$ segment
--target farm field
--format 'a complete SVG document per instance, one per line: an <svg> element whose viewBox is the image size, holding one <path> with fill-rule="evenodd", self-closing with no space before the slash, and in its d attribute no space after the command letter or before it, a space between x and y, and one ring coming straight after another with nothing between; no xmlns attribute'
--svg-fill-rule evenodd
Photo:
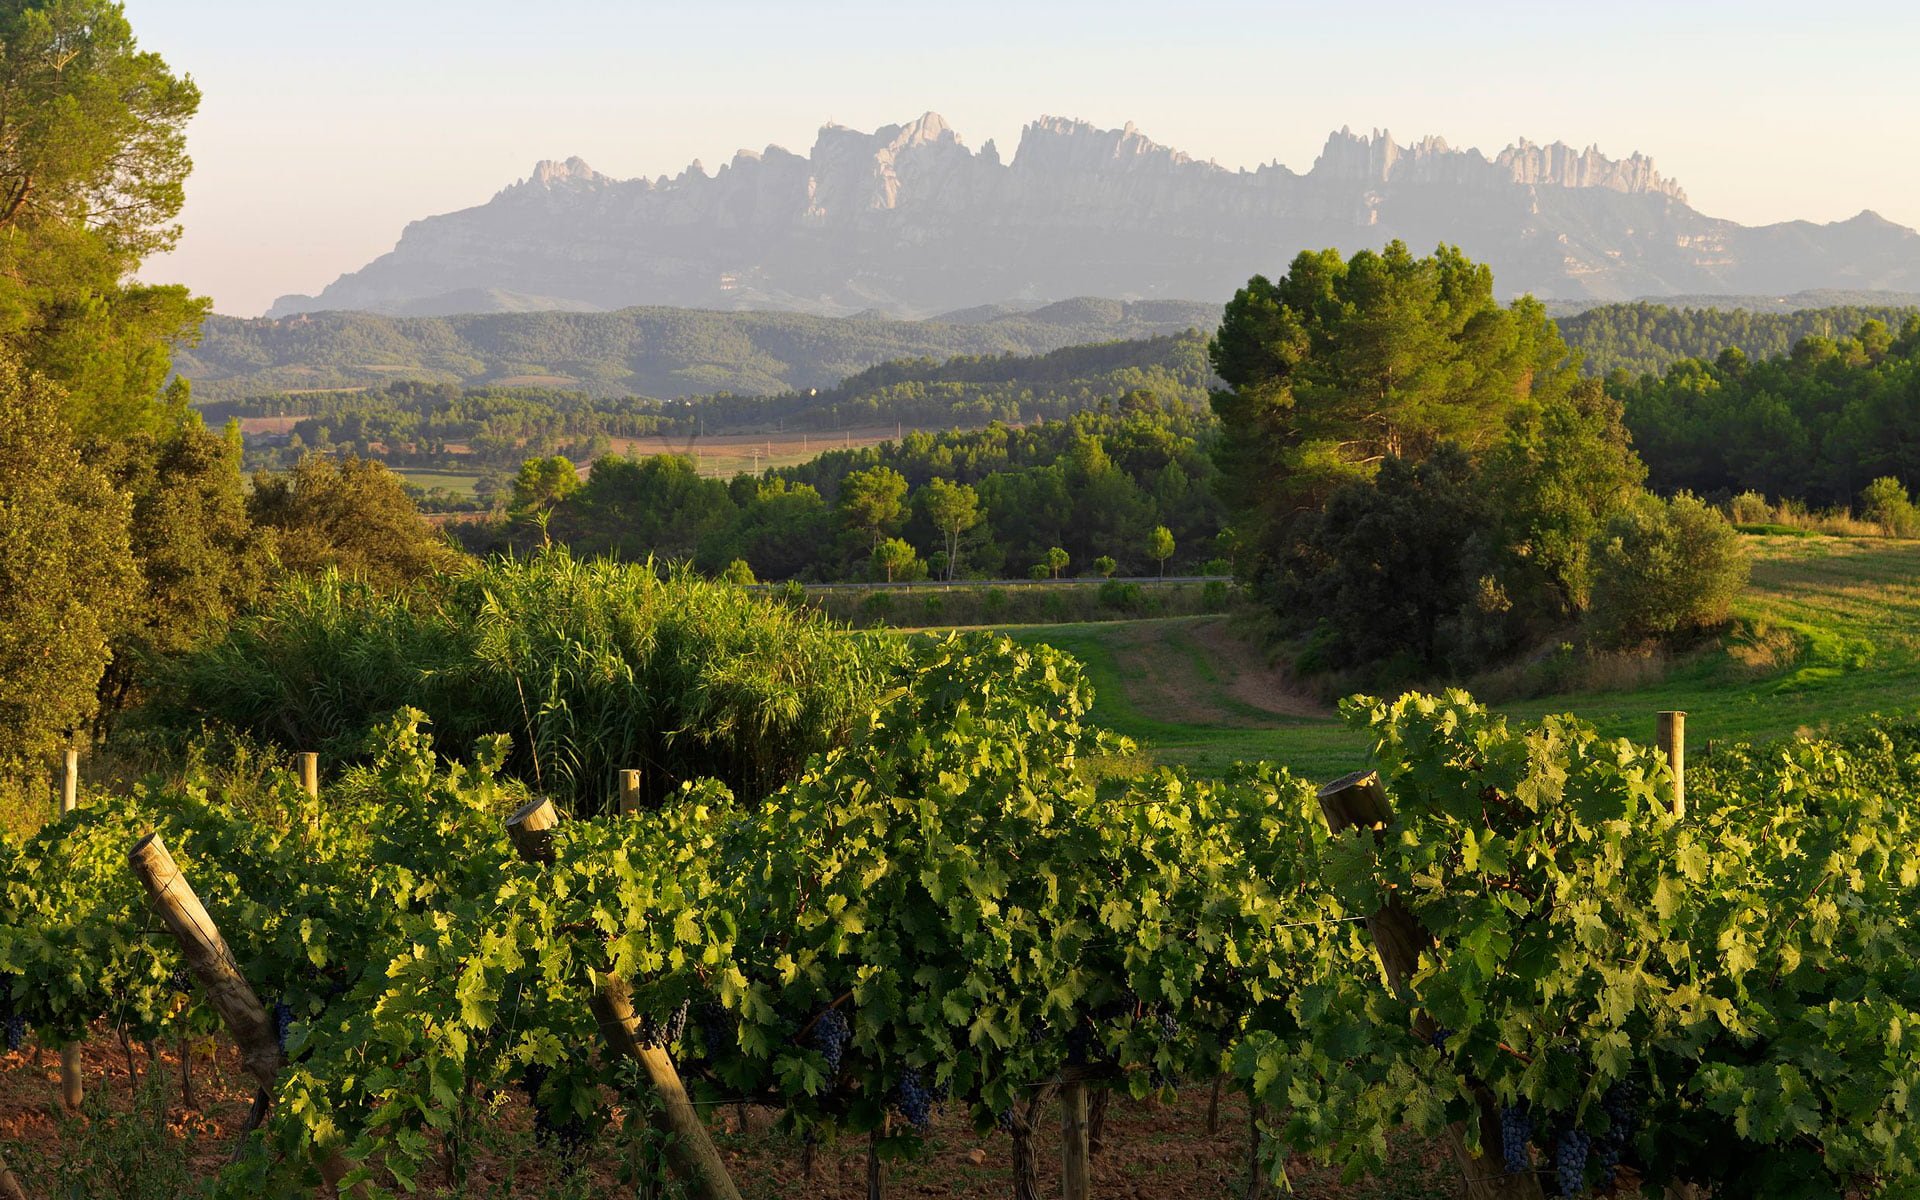
<svg viewBox="0 0 1920 1200"><path fill-rule="evenodd" d="M831 449L862 448L899 439L902 432L895 424L831 431L716 434L693 437L672 435L613 439L614 452L631 457L671 454L694 458L701 475L728 479L739 473L800 465Z"/></svg>
<svg viewBox="0 0 1920 1200"><path fill-rule="evenodd" d="M1594 689L1499 704L1500 710L1525 721L1553 712L1574 712L1610 735L1650 740L1655 711L1686 710L1689 742L1697 758L1711 741L1767 740L1826 729L1871 713L1910 710L1920 704L1920 541L1755 535L1747 540L1753 555L1753 579L1735 607L1735 627L1723 646L1704 649L1674 664L1657 682L1615 689ZM1239 760L1270 759L1316 779L1339 775L1362 764L1366 739L1345 727L1327 704L1294 690L1226 616L1009 627L1007 632L1022 642L1051 644L1083 660L1096 690L1095 716L1110 727L1144 743L1155 758L1213 775Z"/></svg>
<svg viewBox="0 0 1920 1200"><path fill-rule="evenodd" d="M473 495L481 475L477 472L444 471L406 468L395 468L395 472L409 485L428 491L438 488L460 497L469 497Z"/></svg>

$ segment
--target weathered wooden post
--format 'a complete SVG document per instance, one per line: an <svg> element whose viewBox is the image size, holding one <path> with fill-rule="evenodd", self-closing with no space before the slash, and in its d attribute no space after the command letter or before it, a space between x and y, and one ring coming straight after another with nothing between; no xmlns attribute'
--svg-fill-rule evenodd
<svg viewBox="0 0 1920 1200"><path fill-rule="evenodd" d="M619 794L617 811L620 816L630 816L638 813L641 809L641 773L637 770L630 769L619 771Z"/></svg>
<svg viewBox="0 0 1920 1200"><path fill-rule="evenodd" d="M0 1200L28 1200L28 1196L23 1186L4 1161L0 1158Z"/></svg>
<svg viewBox="0 0 1920 1200"><path fill-rule="evenodd" d="M626 982L605 974L595 974L595 994L588 1000L604 1041L613 1053L636 1060L660 1104L650 1112L649 1121L665 1140L668 1163L696 1200L740 1200L740 1195L691 1100L665 1047L647 1043L640 1035L640 1021L631 1004L631 991ZM552 830L561 816L549 800L541 799L525 805L506 820L509 836L522 860L532 863L553 863Z"/></svg>
<svg viewBox="0 0 1920 1200"><path fill-rule="evenodd" d="M1090 1156L1088 1138L1088 1112L1087 1089L1085 1081L1073 1079L1063 1083L1061 1090L1062 1174L1063 1200L1087 1200L1090 1194Z"/></svg>
<svg viewBox="0 0 1920 1200"><path fill-rule="evenodd" d="M128 856L129 866L146 890L153 908L180 945L187 966L239 1046L243 1065L259 1084L258 1107L270 1096L286 1059L279 1046L275 1024L241 973L220 931L156 832L135 843ZM349 1167L336 1148L319 1148L316 1152L322 1176L330 1187L336 1186Z"/></svg>
<svg viewBox="0 0 1920 1200"><path fill-rule="evenodd" d="M883 1135L882 1129L870 1132L867 1158L866 1185L866 1200L884 1200L887 1180L887 1167L879 1152L880 1141Z"/></svg>
<svg viewBox="0 0 1920 1200"><path fill-rule="evenodd" d="M129 853L129 865L144 886L154 910L179 943L188 968L238 1043L245 1068L269 1094L285 1061L279 1046L274 1022L240 972L222 935L156 832L141 839Z"/></svg>
<svg viewBox="0 0 1920 1200"><path fill-rule="evenodd" d="M551 830L560 821L560 814L549 799L538 799L525 805L507 818L506 828L516 851L524 861L536 863L551 863L554 859Z"/></svg>
<svg viewBox="0 0 1920 1200"><path fill-rule="evenodd" d="M84 1088L81 1057L81 1042L73 1042L62 1046L60 1052L60 1078L62 1099L68 1110L78 1112L84 1099ZM77 807L79 775L79 752L77 748L69 748L65 751L59 812L63 818Z"/></svg>
<svg viewBox="0 0 1920 1200"><path fill-rule="evenodd" d="M1508 1174L1497 1150L1499 1142L1498 1116L1489 1095L1481 1095L1481 1146L1495 1153L1470 1151L1464 1126L1458 1122L1448 1128L1448 1140L1462 1168L1466 1200L1539 1200L1544 1195L1537 1175L1531 1172ZM1407 986L1417 968L1419 953L1433 944L1432 937L1396 896L1390 896L1366 924L1391 991L1408 1000ZM1377 771L1355 772L1325 785L1317 795L1329 829L1337 835L1355 827L1372 830L1377 843L1383 843L1394 816ZM1414 1022L1416 1033L1430 1039L1437 1029L1429 1015L1419 1011Z"/></svg>
<svg viewBox="0 0 1920 1200"><path fill-rule="evenodd" d="M320 794L319 779L319 755L314 752L301 752L299 756L299 769L302 787L309 798L317 800Z"/></svg>
<svg viewBox="0 0 1920 1200"><path fill-rule="evenodd" d="M1676 817L1685 817L1686 811L1684 778L1685 766L1685 711L1662 711L1657 714L1657 743L1671 770L1674 786L1674 812Z"/></svg>

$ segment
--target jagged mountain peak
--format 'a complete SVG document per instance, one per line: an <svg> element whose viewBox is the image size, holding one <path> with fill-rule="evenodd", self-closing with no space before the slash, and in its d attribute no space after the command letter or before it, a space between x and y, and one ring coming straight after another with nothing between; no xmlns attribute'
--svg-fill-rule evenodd
<svg viewBox="0 0 1920 1200"><path fill-rule="evenodd" d="M1823 226L1802 222L1752 229L1701 215L1643 153L1612 159L1595 147L1518 139L1492 156L1429 134L1403 146L1385 129L1335 131L1305 174L1272 164L1231 171L1155 141L1131 122L1116 127L1046 114L1026 124L1010 156L990 140L974 152L936 111L867 131L827 123L804 155L771 144L759 154L743 149L712 174L697 160L678 176L621 182L596 172L580 158L544 162L488 205L410 223L395 250L312 297L284 297L275 314L339 307L409 312L449 297L502 295L608 309L638 304L792 309L835 315L877 309L913 316L1003 302L1035 306L1066 297L1097 294L1132 299L1223 297L1254 272L1277 273L1300 249L1377 247L1396 236L1421 250L1446 241L1491 264L1501 291L1561 299L1607 299L1680 293L1782 293L1827 286L1920 289L1920 238L1871 214Z"/></svg>

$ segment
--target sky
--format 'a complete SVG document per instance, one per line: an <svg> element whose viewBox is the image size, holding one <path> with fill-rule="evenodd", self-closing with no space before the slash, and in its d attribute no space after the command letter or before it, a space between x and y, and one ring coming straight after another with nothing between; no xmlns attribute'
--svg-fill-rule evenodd
<svg viewBox="0 0 1920 1200"><path fill-rule="evenodd" d="M1045 113L1117 127L1131 120L1152 139L1232 168L1276 160L1305 172L1333 129L1389 129L1402 144L1429 133L1492 153L1518 138L1649 154L1703 212L1748 223L1844 219L1864 209L1920 227L1920 5L1873 0L1832 8L1803 2L1480 0L1298 4L1057 0L857 3L840 0L512 0L328 0L125 0L136 35L205 93L188 141L195 163L178 249L145 265L145 279L189 284L225 314L258 315L281 293L311 293L391 248L408 221L481 203L543 159L577 155L611 176L675 174L697 157L711 170L741 149L777 144L804 153L826 121L870 129L939 111L974 148L991 138L1010 154L1023 124Z"/></svg>

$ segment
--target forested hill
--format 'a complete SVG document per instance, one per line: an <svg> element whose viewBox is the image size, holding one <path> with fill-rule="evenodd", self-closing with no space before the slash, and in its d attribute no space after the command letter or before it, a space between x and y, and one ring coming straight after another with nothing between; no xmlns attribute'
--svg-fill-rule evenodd
<svg viewBox="0 0 1920 1200"><path fill-rule="evenodd" d="M635 308L613 313L518 313L401 319L357 312L328 312L278 319L210 318L200 343L176 354L176 370L191 380L198 400L217 401L286 392L376 387L402 379L477 386L537 387L580 391L596 396L643 396L665 399L720 393L774 395L797 389L826 388L888 360L1041 353L1067 346L1211 329L1220 306L1190 302L1077 299L1023 312L973 310L930 321L823 317L784 313Z"/></svg>
<svg viewBox="0 0 1920 1200"><path fill-rule="evenodd" d="M1849 337L1867 321L1875 318L1898 330L1919 307L1892 305L1851 305L1778 312L1715 308L1677 308L1646 302L1600 306L1556 321L1567 344L1583 352L1586 371L1603 375L1617 368L1634 375L1662 372L1683 359L1712 360L1728 347L1737 347L1753 360L1783 356L1806 336Z"/></svg>

